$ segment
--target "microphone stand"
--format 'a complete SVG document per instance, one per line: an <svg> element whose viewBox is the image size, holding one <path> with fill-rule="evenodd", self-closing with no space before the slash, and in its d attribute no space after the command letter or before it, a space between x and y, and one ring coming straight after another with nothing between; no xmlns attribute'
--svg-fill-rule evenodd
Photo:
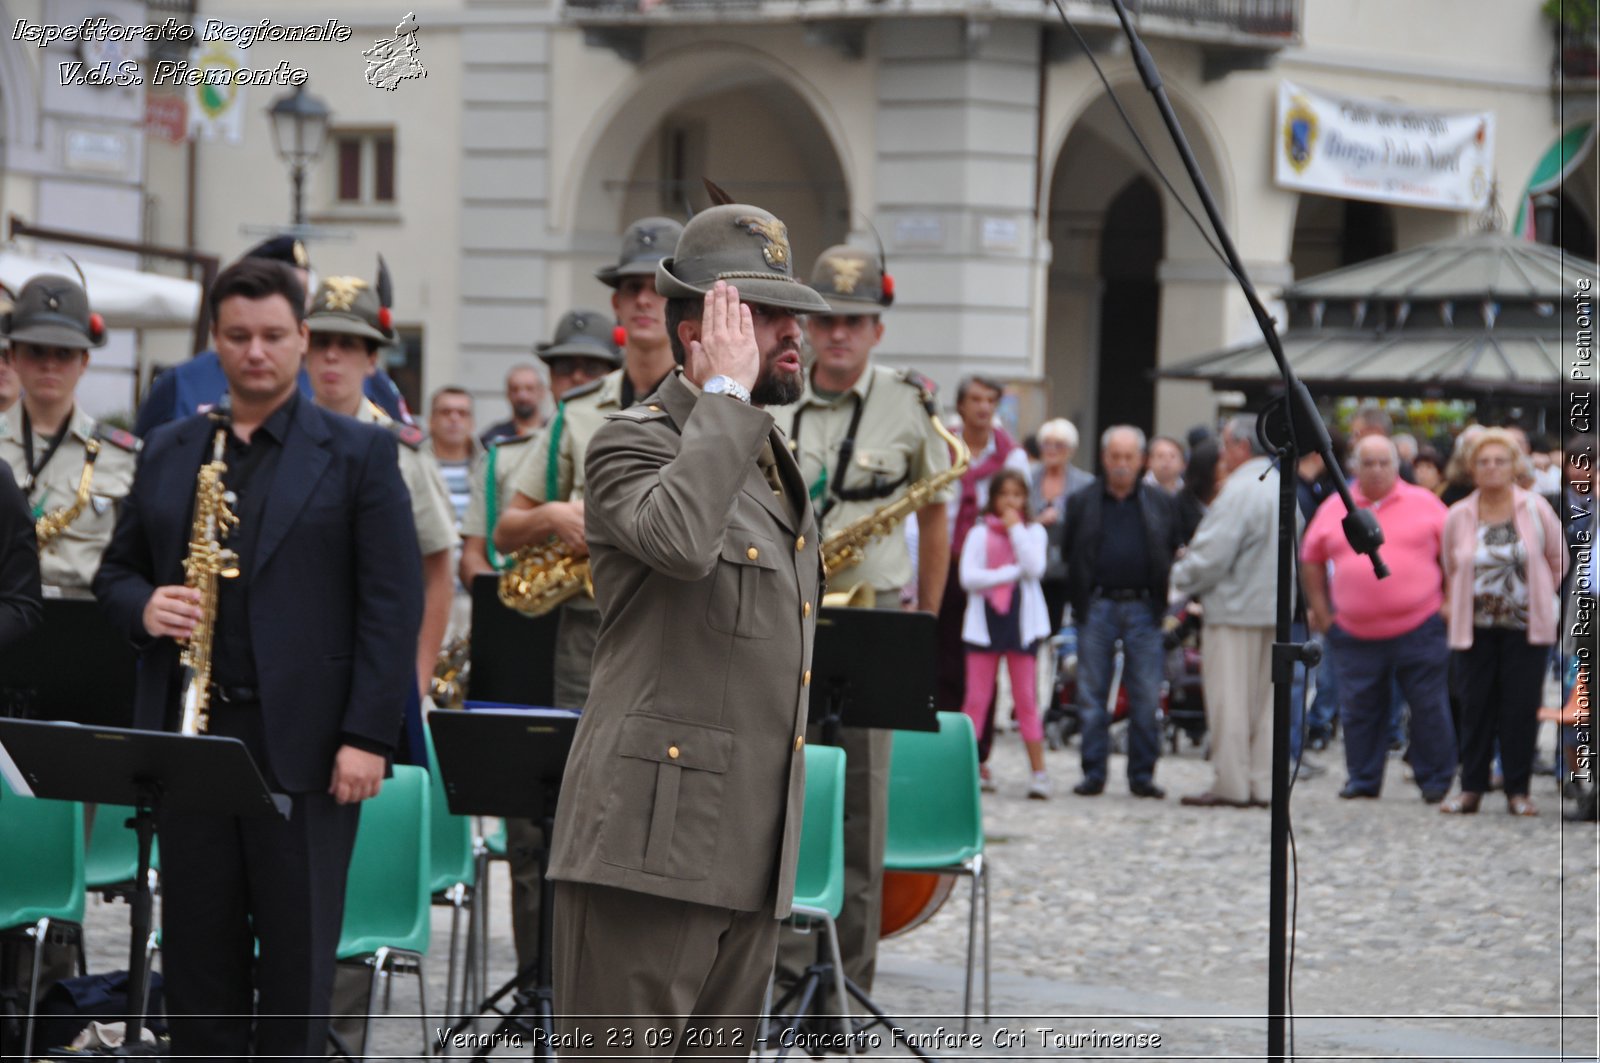
<svg viewBox="0 0 1600 1063"><path fill-rule="evenodd" d="M1136 32L1122 0L1111 0L1130 45L1132 59L1164 122L1214 230L1219 243L1281 373L1285 391L1260 416L1256 432L1264 446L1278 457L1280 482L1278 531L1276 626L1272 657L1272 680L1274 685L1272 793L1270 831L1270 889L1268 980L1268 1059L1285 1059L1286 975L1290 699L1294 665L1316 666L1321 656L1318 645L1292 642L1297 493L1295 479L1299 456L1311 449L1320 454L1347 511L1341 527L1353 550L1369 557L1380 580L1389 574L1378 552L1384 537L1371 510L1357 509L1338 461L1331 451L1331 441L1310 394L1288 363L1272 320L1261 303L1224 224L1221 215L1170 102L1155 63Z"/></svg>

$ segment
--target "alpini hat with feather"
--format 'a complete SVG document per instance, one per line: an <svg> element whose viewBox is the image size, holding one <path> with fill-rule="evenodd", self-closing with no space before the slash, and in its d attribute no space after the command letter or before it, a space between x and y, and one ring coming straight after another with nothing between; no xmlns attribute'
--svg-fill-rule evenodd
<svg viewBox="0 0 1600 1063"><path fill-rule="evenodd" d="M785 224L765 209L745 204L729 203L712 207L694 216L686 225L671 258L664 258L656 268L656 290L665 298L694 298L707 294L719 279L737 287L742 301L805 313L828 313L829 305L810 287L794 276L792 253Z"/></svg>
<svg viewBox="0 0 1600 1063"><path fill-rule="evenodd" d="M833 313L842 316L854 316L880 313L891 305L894 299L893 279L885 271L879 253L848 245L836 245L825 250L817 259L812 272L811 285L828 303Z"/></svg>
<svg viewBox="0 0 1600 1063"><path fill-rule="evenodd" d="M22 342L37 346L81 350L102 347L106 341L106 329L100 314L92 312L84 286L69 278L55 274L41 274L30 279L17 294L13 306L0 317L0 336L14 343Z"/></svg>
<svg viewBox="0 0 1600 1063"><path fill-rule="evenodd" d="M619 260L616 264L603 267L595 272L596 278L610 287L617 288L628 276L654 276L657 264L665 257L672 254L683 231L683 225L673 219L661 217L648 217L633 222L624 233Z"/></svg>
<svg viewBox="0 0 1600 1063"><path fill-rule="evenodd" d="M362 278L351 276L331 276L324 279L317 288L306 321L312 333L353 335L384 345L395 343L391 308L393 303L392 284L386 265L380 256L377 283L371 286Z"/></svg>

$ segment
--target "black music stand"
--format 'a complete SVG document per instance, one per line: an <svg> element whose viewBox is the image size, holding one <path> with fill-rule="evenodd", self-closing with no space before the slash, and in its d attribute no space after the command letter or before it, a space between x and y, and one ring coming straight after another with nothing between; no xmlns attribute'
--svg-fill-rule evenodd
<svg viewBox="0 0 1600 1063"><path fill-rule="evenodd" d="M244 744L239 739L86 726L69 723L0 719L0 772L16 792L41 798L132 806L136 813L129 822L138 838L138 865L130 903L129 1008L124 1046L112 1054L143 1055L152 1053L142 1042L149 971L145 959L153 921L153 903L149 883L150 858L159 811L200 811L222 815L289 815L290 799L271 793Z"/></svg>
<svg viewBox="0 0 1600 1063"><path fill-rule="evenodd" d="M469 699L530 706L549 705L554 701L554 653L560 613L558 609L539 617L527 617L504 605L498 598L499 575L481 574L472 581L471 592L471 625Z"/></svg>
<svg viewBox="0 0 1600 1063"><path fill-rule="evenodd" d="M813 689L822 693L821 699L813 697L809 710L810 722L823 728L822 744L838 745L842 727L936 732L939 728L935 704L937 637L937 620L932 614L889 609L823 608L818 614L813 659ZM770 1007L775 1016L793 1001L797 1010L779 1025L780 1030L793 1027L803 1016L809 1016L823 986L834 984L834 977L824 941L817 940L817 960ZM934 1059L910 1040L904 1027L881 1010L868 994L846 976L843 980L847 993L876 1018L861 1029L883 1024L895 1040L923 1060ZM777 1057L786 1058L790 1045L783 1046Z"/></svg>
<svg viewBox="0 0 1600 1063"><path fill-rule="evenodd" d="M495 1012L503 1019L485 1045L491 1046L513 1031L531 1035L533 1059L553 1060L554 1016L552 979L553 891L546 876L554 816L565 767L579 717L575 711L554 709L478 709L469 711L436 711L427 718L451 813L459 815L484 815L535 820L543 824L546 847L540 851L540 913L538 955L480 1003L472 1015L460 1017L439 1040L434 1053L439 1054L480 1015ZM513 993L515 1004L503 1011L498 1002ZM490 1049L483 1046L472 1058L486 1058Z"/></svg>
<svg viewBox="0 0 1600 1063"><path fill-rule="evenodd" d="M46 597L43 602L43 624L0 654L0 715L31 719L65 720L98 726L125 727L132 724L137 657L125 634L114 628L92 597ZM84 668L84 661L94 661L94 667Z"/></svg>

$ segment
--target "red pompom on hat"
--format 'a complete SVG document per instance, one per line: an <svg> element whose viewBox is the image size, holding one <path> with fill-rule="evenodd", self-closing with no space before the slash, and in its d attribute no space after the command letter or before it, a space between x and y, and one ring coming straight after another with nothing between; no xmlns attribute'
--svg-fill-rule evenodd
<svg viewBox="0 0 1600 1063"><path fill-rule="evenodd" d="M895 295L895 286L893 276L885 272L883 276L882 287L882 292L883 300L886 305L894 299Z"/></svg>
<svg viewBox="0 0 1600 1063"><path fill-rule="evenodd" d="M104 335L105 331L105 327L103 317L97 312L90 314L88 321L90 337L93 341L98 343Z"/></svg>
<svg viewBox="0 0 1600 1063"><path fill-rule="evenodd" d="M612 338L614 344L619 347L625 346L628 338L628 334L626 329L623 325L618 325L613 329Z"/></svg>
<svg viewBox="0 0 1600 1063"><path fill-rule="evenodd" d="M378 322L381 328L387 331L391 329L392 325L392 313L389 307L380 307L378 314Z"/></svg>

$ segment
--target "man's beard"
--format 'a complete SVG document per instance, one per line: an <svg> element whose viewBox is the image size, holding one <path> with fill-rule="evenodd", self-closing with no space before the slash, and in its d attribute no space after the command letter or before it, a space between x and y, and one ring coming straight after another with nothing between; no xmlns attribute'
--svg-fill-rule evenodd
<svg viewBox="0 0 1600 1063"><path fill-rule="evenodd" d="M512 408L513 415L515 420L525 421L533 419L538 414L538 406L535 404L515 404Z"/></svg>
<svg viewBox="0 0 1600 1063"><path fill-rule="evenodd" d="M798 402L804 391L804 370L792 373L777 367L777 359L785 353L792 351L798 354L799 345L788 342L780 342L775 348L763 354L762 368L751 392L751 404L762 406L783 406Z"/></svg>

